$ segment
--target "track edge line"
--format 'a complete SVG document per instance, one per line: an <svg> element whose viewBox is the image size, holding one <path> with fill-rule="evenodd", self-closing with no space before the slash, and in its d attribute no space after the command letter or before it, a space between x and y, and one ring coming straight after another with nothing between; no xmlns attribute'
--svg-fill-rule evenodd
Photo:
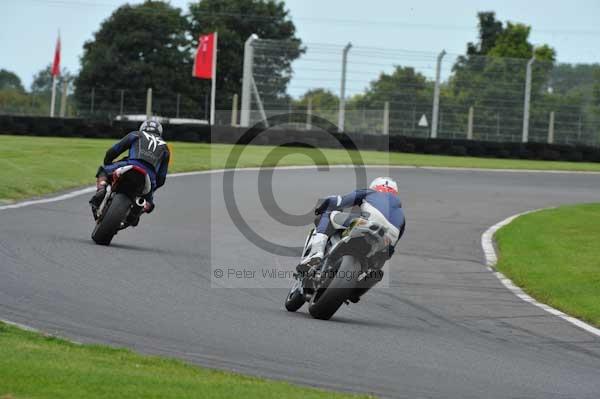
<svg viewBox="0 0 600 399"><path fill-rule="evenodd" d="M496 267L498 260L498 253L494 244L494 234L501 228L509 224L519 217L528 214L550 209L554 207L543 208L522 212L511 216L501 221L490 227L482 234L481 243L485 258L487 269L509 290L516 296L523 301L534 305L541 309L570 323L596 336L600 337L600 329L574 317L570 316L559 310L538 301L526 293L502 273L497 270Z"/></svg>

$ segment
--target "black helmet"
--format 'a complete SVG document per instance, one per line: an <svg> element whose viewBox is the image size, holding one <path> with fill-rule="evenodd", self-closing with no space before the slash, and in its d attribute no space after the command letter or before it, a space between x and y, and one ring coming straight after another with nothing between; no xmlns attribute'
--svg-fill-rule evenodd
<svg viewBox="0 0 600 399"><path fill-rule="evenodd" d="M140 125L139 130L140 132L144 132L153 134L155 135L162 136L163 130L162 126L159 121L151 120L146 120Z"/></svg>

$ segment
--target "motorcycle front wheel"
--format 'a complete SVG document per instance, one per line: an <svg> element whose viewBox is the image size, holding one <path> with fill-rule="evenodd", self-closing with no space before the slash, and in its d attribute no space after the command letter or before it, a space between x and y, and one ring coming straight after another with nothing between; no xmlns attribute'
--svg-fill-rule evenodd
<svg viewBox="0 0 600 399"><path fill-rule="evenodd" d="M301 280L297 279L294 283L288 294L285 302L285 306L287 310L291 312L295 312L302 307L305 302L304 297L302 293L301 286Z"/></svg>

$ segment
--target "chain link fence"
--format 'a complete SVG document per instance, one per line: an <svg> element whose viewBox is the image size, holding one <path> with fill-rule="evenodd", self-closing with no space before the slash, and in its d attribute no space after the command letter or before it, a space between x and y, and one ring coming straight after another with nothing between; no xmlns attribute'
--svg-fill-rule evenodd
<svg viewBox="0 0 600 399"><path fill-rule="evenodd" d="M57 85L55 107L55 116L60 117L101 119L106 120L117 120L124 119L137 120L145 117L148 110L148 90L105 89L100 87L94 87L78 88L76 96L72 85L59 80ZM194 98L177 93L166 93L159 91L151 90L151 115L176 121L198 123L207 123L209 116L209 93L202 94ZM34 92L26 93L13 90L9 92L0 91L0 114L32 116L48 116L51 104L51 92Z"/></svg>
<svg viewBox="0 0 600 399"><path fill-rule="evenodd" d="M269 114L284 112L303 112L325 118L344 127L344 131L366 133L508 142L527 141L572 144L598 145L600 136L600 65L571 65L537 60L517 59L357 47L350 47L344 72L344 46L317 44L306 46L304 54L292 66L285 79L273 79L271 64L285 53L293 43L267 40L255 40L252 44L252 85L250 121L255 124ZM439 66L439 103L435 136L433 131L436 78ZM342 99L344 103L344 121L339 120ZM528 63L530 69L529 96L527 92ZM589 71L583 74L573 73L578 69ZM530 110L526 118L526 101Z"/></svg>

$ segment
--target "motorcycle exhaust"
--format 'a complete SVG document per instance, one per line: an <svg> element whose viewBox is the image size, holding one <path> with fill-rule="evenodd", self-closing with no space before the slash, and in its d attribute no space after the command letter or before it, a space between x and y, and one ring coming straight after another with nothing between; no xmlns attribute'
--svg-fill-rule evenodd
<svg viewBox="0 0 600 399"><path fill-rule="evenodd" d="M369 269L367 272L362 274L358 282L356 287L354 288L350 297L358 301L358 299L368 291L379 282L383 279L384 272L381 269L377 270Z"/></svg>
<svg viewBox="0 0 600 399"><path fill-rule="evenodd" d="M146 203L146 200L140 197L137 197L135 201L136 205L141 208L144 208Z"/></svg>
<svg viewBox="0 0 600 399"><path fill-rule="evenodd" d="M101 216L103 212L106 205L107 201L111 194L112 188L110 184L106 186L106 192L104 197L96 213L98 216L99 217Z"/></svg>

